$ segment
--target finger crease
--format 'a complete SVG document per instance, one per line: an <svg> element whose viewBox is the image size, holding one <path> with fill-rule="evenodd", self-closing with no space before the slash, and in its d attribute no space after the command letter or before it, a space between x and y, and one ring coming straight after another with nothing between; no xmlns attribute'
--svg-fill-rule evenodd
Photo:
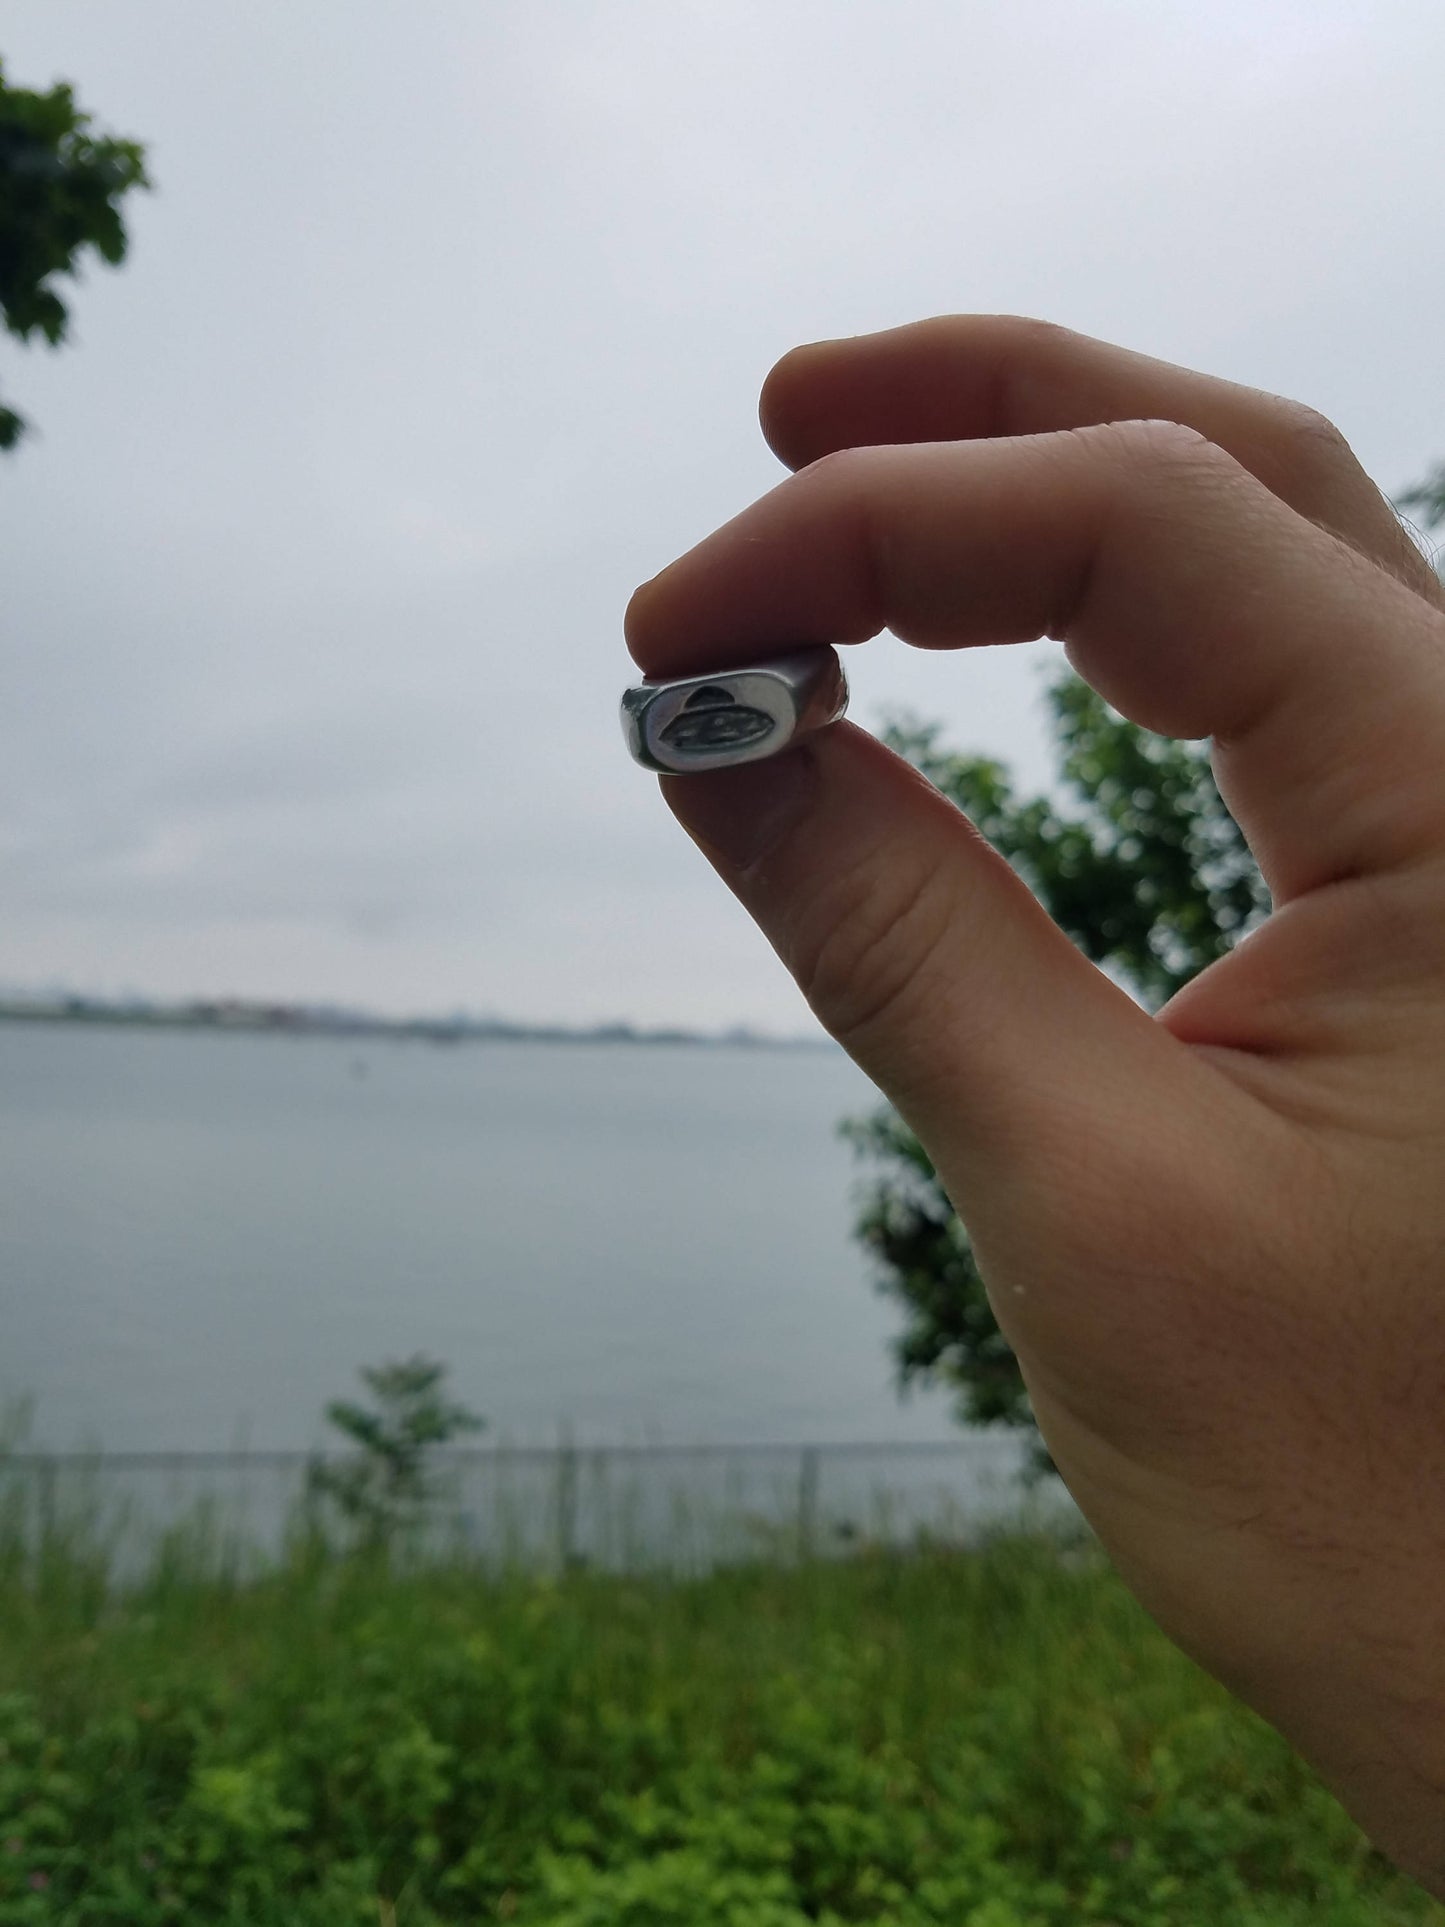
<svg viewBox="0 0 1445 1927"><path fill-rule="evenodd" d="M824 1015L838 1035L856 1038L888 1018L941 946L951 919L947 909L919 939L915 929L921 909L935 896L936 870L926 867L885 919L871 913L868 932L862 946L849 949L851 915L841 916L821 944L810 975L813 986L835 1010Z"/></svg>

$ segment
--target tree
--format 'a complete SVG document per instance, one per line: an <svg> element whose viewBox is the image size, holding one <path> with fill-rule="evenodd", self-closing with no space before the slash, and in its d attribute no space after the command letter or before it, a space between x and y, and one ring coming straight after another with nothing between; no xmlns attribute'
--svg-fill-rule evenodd
<svg viewBox="0 0 1445 1927"><path fill-rule="evenodd" d="M313 1459L308 1470L308 1497L330 1502L363 1544L378 1548L415 1535L433 1509L441 1493L435 1470L435 1450L461 1435L480 1432L486 1421L443 1394L444 1365L420 1356L363 1369L360 1375L372 1394L375 1410L351 1401L334 1401L326 1407L327 1420L357 1448L339 1460Z"/></svg>
<svg viewBox="0 0 1445 1927"><path fill-rule="evenodd" d="M1077 947L1153 1010L1265 917L1269 896L1251 854L1213 781L1207 745L1160 738L1120 718L1080 679L1066 672L1049 689L1059 773L1058 793L1021 799L1001 764L942 748L937 727L901 719L882 736L964 812L1017 871ZM962 1422L1032 1427L1032 1414L1016 1361L994 1318L966 1235L922 1146L897 1113L887 1106L840 1127L872 1171L861 1188L854 1233L875 1259L881 1288L903 1306L905 1324L893 1348L901 1382L940 1382L954 1389ZM1433 528L1445 525L1445 466L1401 499ZM1050 1463L1040 1444L1032 1457L1037 1470Z"/></svg>
<svg viewBox="0 0 1445 1927"><path fill-rule="evenodd" d="M1406 514L1419 514L1423 517L1425 530L1432 531L1445 525L1445 464L1438 464L1429 475L1399 498L1398 507Z"/></svg>
<svg viewBox="0 0 1445 1927"><path fill-rule="evenodd" d="M0 62L0 315L8 332L25 342L37 334L52 348L66 339L70 312L54 284L61 275L77 276L79 256L90 247L109 265L118 265L126 255L127 238L119 203L131 189L149 187L142 147L134 141L91 132L91 117L77 107L71 87L63 82L43 93L11 87ZM0 402L0 449L11 449L26 431L25 419Z"/></svg>

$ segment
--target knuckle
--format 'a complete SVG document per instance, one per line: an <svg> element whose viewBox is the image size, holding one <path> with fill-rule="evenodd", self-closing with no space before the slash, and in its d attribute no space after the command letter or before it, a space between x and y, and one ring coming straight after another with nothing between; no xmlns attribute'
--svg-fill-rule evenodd
<svg viewBox="0 0 1445 1927"><path fill-rule="evenodd" d="M908 1027L908 1010L945 950L952 921L949 890L944 875L933 865L907 864L883 870L873 862L852 869L811 907L806 928L799 933L793 967L803 992L828 1029L845 1044Z"/></svg>
<svg viewBox="0 0 1445 1927"><path fill-rule="evenodd" d="M797 479L809 487L833 490L843 494L861 493L877 463L877 451L869 446L849 447L830 450L809 463Z"/></svg>
<svg viewBox="0 0 1445 1927"><path fill-rule="evenodd" d="M1116 421L1074 431L1082 436L1094 436L1118 458L1132 465L1155 468L1210 461L1214 455L1224 456L1224 451L1199 430L1185 423L1161 418Z"/></svg>
<svg viewBox="0 0 1445 1927"><path fill-rule="evenodd" d="M1413 539L1407 525L1364 470L1341 429L1317 409L1293 401L1280 400L1274 423L1276 469L1264 478L1301 507L1330 534L1374 562L1436 608L1445 605L1445 593L1427 552Z"/></svg>
<svg viewBox="0 0 1445 1927"><path fill-rule="evenodd" d="M1055 321L1027 315L1005 312L982 315L970 312L941 313L911 325L914 340L932 341L946 349L976 352L980 349L1027 359L1036 355L1041 359L1075 350L1082 338L1076 332Z"/></svg>
<svg viewBox="0 0 1445 1927"><path fill-rule="evenodd" d="M1024 354L1043 360L1055 355L1073 353L1082 338L1074 331L1055 321L1031 316L1007 314L997 317L998 325L1008 338L1010 346Z"/></svg>
<svg viewBox="0 0 1445 1927"><path fill-rule="evenodd" d="M1309 467L1324 466L1336 471L1344 460L1353 463L1352 452L1342 431L1323 413L1305 404L1283 399L1279 404L1278 431L1280 438L1296 461Z"/></svg>
<svg viewBox="0 0 1445 1927"><path fill-rule="evenodd" d="M1191 425L1165 419L1142 419L1113 422L1074 430L1071 434L1091 441L1095 451L1119 467L1127 482L1151 497L1165 491L1238 486L1248 480L1247 472L1229 451Z"/></svg>

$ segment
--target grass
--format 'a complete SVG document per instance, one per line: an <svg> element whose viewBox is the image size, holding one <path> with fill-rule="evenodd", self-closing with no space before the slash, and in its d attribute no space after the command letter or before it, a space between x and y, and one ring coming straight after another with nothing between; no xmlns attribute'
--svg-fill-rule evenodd
<svg viewBox="0 0 1445 1927"><path fill-rule="evenodd" d="M756 1564L689 1579L572 1573L560 1580L487 1576L458 1563L408 1573L301 1542L266 1576L245 1578L198 1539L176 1534L123 1590L82 1523L38 1546L0 1528L0 1922L66 1927L186 1922L256 1927L421 1927L502 1920L528 1927L799 1927L806 1921L997 1927L1332 1927L1445 1922L1445 1913L1389 1870L1282 1743L1165 1644L1092 1551L1020 1536L968 1553L926 1550L788 1567Z"/></svg>

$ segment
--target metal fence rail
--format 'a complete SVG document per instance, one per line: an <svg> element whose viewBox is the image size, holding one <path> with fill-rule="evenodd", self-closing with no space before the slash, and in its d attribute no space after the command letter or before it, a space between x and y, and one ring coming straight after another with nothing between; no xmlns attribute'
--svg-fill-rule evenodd
<svg viewBox="0 0 1445 1927"><path fill-rule="evenodd" d="M1025 1452L1017 1436L993 1430L938 1444L845 1444L507 1448L451 1450L435 1454L435 1497L424 1532L425 1549L465 1554L488 1566L699 1569L743 1559L829 1556L866 1544L900 1547L925 1539L962 1544L1031 1507L1061 1503L1027 1495L1019 1477ZM189 1533L234 1557L266 1561L308 1520L308 1467L329 1455L281 1451L181 1453L0 1454L0 1523L27 1536L79 1531L111 1547L123 1566L142 1561L168 1538Z"/></svg>

